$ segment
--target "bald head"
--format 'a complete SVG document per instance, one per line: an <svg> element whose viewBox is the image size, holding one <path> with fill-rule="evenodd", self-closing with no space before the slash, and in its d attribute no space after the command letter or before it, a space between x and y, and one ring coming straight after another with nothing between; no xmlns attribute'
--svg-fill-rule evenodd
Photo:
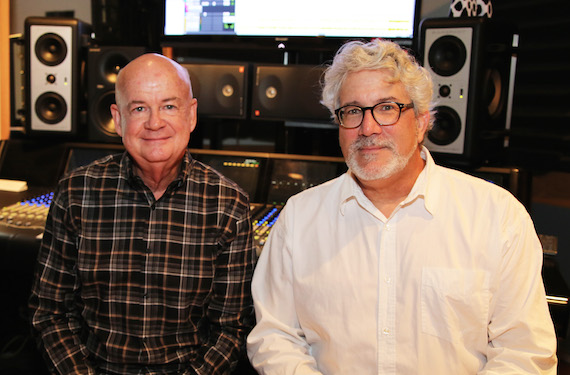
<svg viewBox="0 0 570 375"><path fill-rule="evenodd" d="M180 163L186 152L191 132L195 129L197 122L197 100L193 98L188 71L172 60L157 54L145 54L127 64L118 74L116 84L116 102L110 108L117 134L121 137L126 150L132 158L135 171L150 186L155 185L164 178L168 180L178 174Z"/></svg>
<svg viewBox="0 0 570 375"><path fill-rule="evenodd" d="M170 75L180 82L180 85L186 86L189 94L188 99L193 97L190 79L188 71L176 62L162 55L153 53L149 53L141 56L133 60L118 72L115 89L115 95L117 104L120 108L124 103L124 93L129 82L133 80L145 80L152 76L163 75Z"/></svg>

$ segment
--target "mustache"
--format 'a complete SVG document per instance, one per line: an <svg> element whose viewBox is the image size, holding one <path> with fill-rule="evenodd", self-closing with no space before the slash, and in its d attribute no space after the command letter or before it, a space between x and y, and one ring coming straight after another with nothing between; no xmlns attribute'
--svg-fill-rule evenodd
<svg viewBox="0 0 570 375"><path fill-rule="evenodd" d="M370 136L359 136L350 146L350 151L357 151L363 148L368 147L384 147L394 149L395 145L391 140L387 139L382 139L377 135Z"/></svg>

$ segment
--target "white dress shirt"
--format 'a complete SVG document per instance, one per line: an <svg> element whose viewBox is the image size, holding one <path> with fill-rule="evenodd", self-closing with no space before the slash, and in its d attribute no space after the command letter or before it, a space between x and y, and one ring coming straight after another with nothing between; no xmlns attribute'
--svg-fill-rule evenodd
<svg viewBox="0 0 570 375"><path fill-rule="evenodd" d="M273 228L256 267L252 286L257 322L248 339L248 354L254 367L262 374L454 374L554 374L556 370L556 339L541 277L542 249L527 211L508 191L481 179L436 165L425 147L421 152L427 163L407 198L386 218L365 196L349 172L331 181L290 198Z"/></svg>

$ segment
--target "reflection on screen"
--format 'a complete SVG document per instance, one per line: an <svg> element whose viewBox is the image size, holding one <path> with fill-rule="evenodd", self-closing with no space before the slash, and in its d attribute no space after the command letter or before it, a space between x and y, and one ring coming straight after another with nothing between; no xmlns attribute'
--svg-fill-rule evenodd
<svg viewBox="0 0 570 375"><path fill-rule="evenodd" d="M280 205L285 204L289 197L302 191L332 179L339 175L339 163L292 160L273 160L273 170L271 176L267 203Z"/></svg>

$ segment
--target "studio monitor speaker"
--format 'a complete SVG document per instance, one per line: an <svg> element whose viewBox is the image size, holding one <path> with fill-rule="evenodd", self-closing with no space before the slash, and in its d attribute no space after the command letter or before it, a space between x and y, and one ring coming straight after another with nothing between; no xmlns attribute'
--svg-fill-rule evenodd
<svg viewBox="0 0 570 375"><path fill-rule="evenodd" d="M117 134L115 130L115 125L110 112L110 106L115 103L115 83L119 70L129 63L133 59L145 53L144 47L116 46L101 46L90 48L88 54L88 76L87 80L88 86L88 137L90 141L99 142L107 142L120 143L121 139Z"/></svg>
<svg viewBox="0 0 570 375"><path fill-rule="evenodd" d="M252 118L261 119L324 122L330 122L330 112L320 103L321 93L320 80L325 68L309 65L279 65L273 66L257 65L254 67L255 77L252 98Z"/></svg>
<svg viewBox="0 0 570 375"><path fill-rule="evenodd" d="M80 128L80 112L85 110L86 88L83 84L86 53L90 34L89 25L75 19L65 18L52 18L30 17L25 20L27 89L26 102L27 108L26 129L29 134L38 134L78 135Z"/></svg>
<svg viewBox="0 0 570 375"><path fill-rule="evenodd" d="M433 129L427 135L425 145L440 162L455 165L476 166L490 160L500 159L504 150L506 132L510 127L510 112L512 105L512 91L516 62L513 46L517 38L512 27L484 17L472 18L444 18L423 20L420 29L420 53L424 65L431 74L434 82L434 98L437 112Z"/></svg>
<svg viewBox="0 0 570 375"><path fill-rule="evenodd" d="M25 87L25 39L19 34L10 36L10 78L11 82L10 89L10 99L11 129L22 128L25 123L25 96L26 92Z"/></svg>
<svg viewBox="0 0 570 375"><path fill-rule="evenodd" d="M181 65L188 70L192 85L193 94L198 102L198 116L213 118L245 118L246 112L248 66L243 64L184 63Z"/></svg>

